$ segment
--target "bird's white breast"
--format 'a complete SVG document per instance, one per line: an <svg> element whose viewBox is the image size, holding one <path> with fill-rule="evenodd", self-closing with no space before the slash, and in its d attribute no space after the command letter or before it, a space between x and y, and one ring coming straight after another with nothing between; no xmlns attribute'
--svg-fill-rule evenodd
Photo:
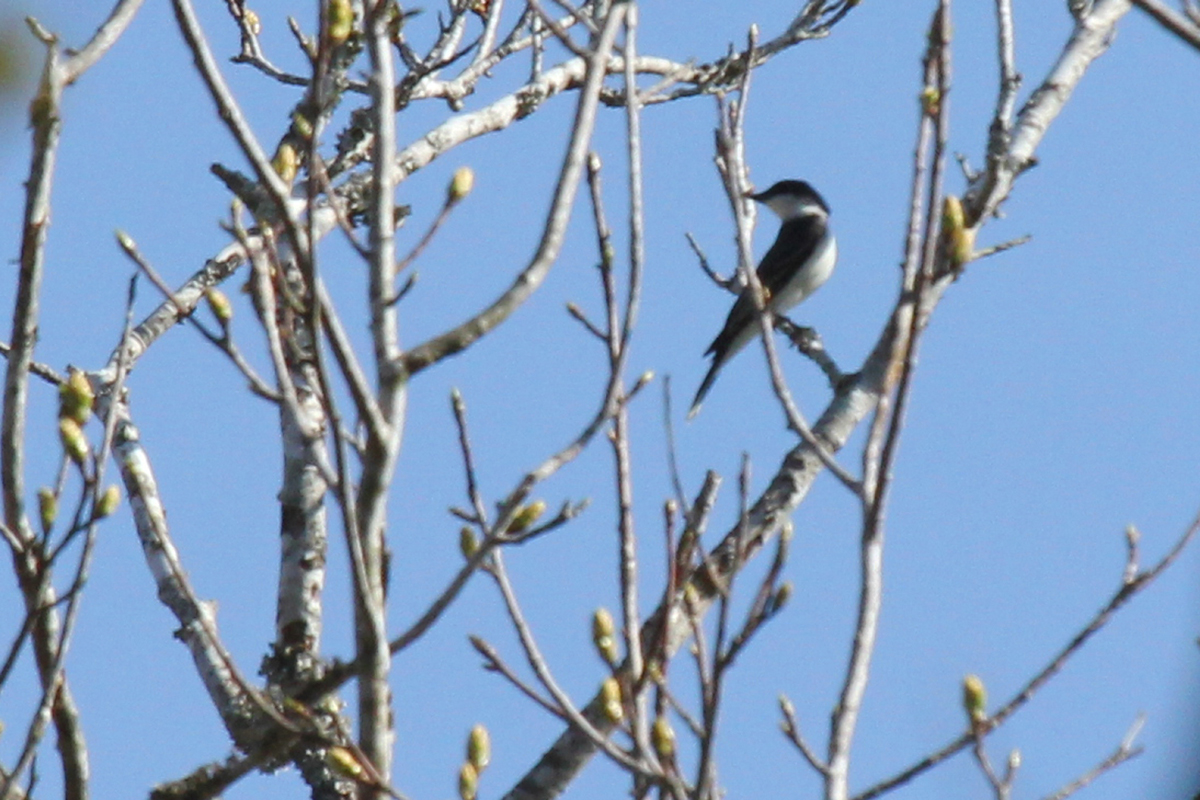
<svg viewBox="0 0 1200 800"><path fill-rule="evenodd" d="M809 260L770 301L772 311L784 312L804 300L826 282L833 272L837 257L837 244L832 232L827 232Z"/></svg>

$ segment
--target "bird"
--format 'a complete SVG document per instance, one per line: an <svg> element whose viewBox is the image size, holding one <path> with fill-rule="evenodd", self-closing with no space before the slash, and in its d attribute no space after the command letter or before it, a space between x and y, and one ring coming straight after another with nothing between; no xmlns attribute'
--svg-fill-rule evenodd
<svg viewBox="0 0 1200 800"><path fill-rule="evenodd" d="M756 273L764 291L767 310L777 314L782 313L803 301L825 283L832 273L837 259L837 242L829 224L830 208L820 194L807 182L800 180L782 180L760 193L746 192L744 196L763 204L780 218L781 226L775 241L758 266ZM751 288L748 284L741 292L729 313L723 328L704 354L713 356L713 361L697 392L687 417L695 417L721 368L759 332L758 317Z"/></svg>

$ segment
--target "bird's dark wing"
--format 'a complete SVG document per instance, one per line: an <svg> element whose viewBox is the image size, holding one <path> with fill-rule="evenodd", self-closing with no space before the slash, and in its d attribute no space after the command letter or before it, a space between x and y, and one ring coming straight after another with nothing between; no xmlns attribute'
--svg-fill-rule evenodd
<svg viewBox="0 0 1200 800"><path fill-rule="evenodd" d="M756 317L753 300L747 287L741 293L728 314L724 327L706 350L705 355L715 354L718 362L724 358L726 350L745 326L751 324Z"/></svg>
<svg viewBox="0 0 1200 800"><path fill-rule="evenodd" d="M826 219L813 215L807 215L783 224L774 243L760 262L757 272L760 281L771 295L777 295L797 271L813 254L824 238L828 224Z"/></svg>
<svg viewBox="0 0 1200 800"><path fill-rule="evenodd" d="M827 220L816 216L805 216L783 224L774 243L763 258L757 270L758 279L770 296L778 295L800 268L812 255L823 239L827 228ZM757 313L748 287L742 291L731 310L723 328L704 355L716 354L718 362L722 359L726 350L746 325L753 324Z"/></svg>

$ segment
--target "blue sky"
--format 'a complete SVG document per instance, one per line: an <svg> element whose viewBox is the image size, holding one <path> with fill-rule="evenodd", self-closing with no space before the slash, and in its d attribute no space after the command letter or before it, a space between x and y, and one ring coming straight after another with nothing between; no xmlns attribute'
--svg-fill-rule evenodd
<svg viewBox="0 0 1200 800"><path fill-rule="evenodd" d="M884 621L852 766L852 788L866 788L956 736L964 727L958 683L968 671L984 677L996 704L1014 693L1104 604L1120 582L1126 523L1140 527L1145 565L1162 555L1200 509L1200 314L1200 240L1196 238L1200 57L1133 12L1046 137L1033 168L979 239L983 247L1030 233L1030 244L971 266L942 302L925 339L889 510ZM113 229L127 230L170 283L181 283L228 240L218 226L230 199L207 165L244 166L194 73L166 3L149 3L116 49L67 93L37 359L55 366L99 367L117 340L130 266L113 242ZM760 187L787 176L809 179L829 200L841 250L837 273L793 318L817 327L843 370L856 369L871 347L895 298L916 121L920 55L932 4L875 3L860 6L828 39L799 45L755 74L747 124L751 176ZM458 386L467 401L483 490L494 500L577 431L599 402L604 353L562 310L568 300L599 313L593 237L581 205L562 257L535 298L490 339L414 380L405 446L392 499L393 629L403 628L458 568L457 524L445 508L463 503L463 480L447 395ZM199 594L218 602L221 632L245 671L253 674L273 634L279 458L273 409L248 395L231 367L194 333L181 327L154 347L131 378L134 413L160 478L174 534ZM648 274L630 371L672 376L680 463L689 495L712 468L727 476L712 536L736 520L736 470L745 451L760 491L794 441L773 405L761 354L753 346L727 367L694 423L681 415L707 365L701 356L731 302L697 268L683 236L691 231L720 270L732 268L732 229L711 158L714 102L701 97L644 113ZM1189 797L1197 791L1194 756L1200 556L1194 546L1159 583L1134 601L1024 710L987 742L996 762L1017 746L1024 756L1016 797L1044 797L1106 756L1142 710L1146 753L1087 790L1086 798ZM226 739L155 591L126 513L105 525L68 669L90 740L96 797L129 797L227 753ZM795 517L796 536L786 573L797 593L733 671L719 739L720 774L732 797L815 796L817 780L777 733L776 695L790 695L809 739L822 746L847 651L856 597L858 506L839 484L824 475ZM477 186L417 265L421 282L402 308L403 341L416 344L492 299L530 258L560 159L573 102L561 97L508 131L469 143L413 176L397 193L414 211L400 249L428 226L455 167L472 165ZM517 665L522 660L490 584L478 577L437 629L395 661L397 787L417 798L451 797L465 733L478 721L491 728L496 755L480 789L485 798L507 790L559 731L559 725L479 667L465 635L483 635ZM611 455L601 442L537 492L552 505L591 496L594 504L577 523L507 556L521 600L559 681L582 703L603 675L589 643L589 615L598 604L617 608ZM694 14L652 3L642 8L641 49L681 60L716 58L755 21L767 37L787 23L792 3L698 3ZM979 165L997 81L991 4L958 4L951 148ZM669 495L658 381L632 407L645 611L660 590L661 504ZM1017 60L1025 97L1044 75L1071 30L1065 4L1016 0ZM29 141L19 114L5 113L0 134L0 252L15 260ZM283 132L295 92L227 62L224 70L264 142ZM322 265L358 341L365 342L363 265L334 244ZM988 796L978 769L964 754L893 795L902 798ZM39 387L31 420L30 486L51 482L57 464L51 391ZM350 653L349 592L340 542L333 550L325 646L331 656ZM85 41L101 12L58 0L20 5L73 45ZM34 691L27 672L0 697L0 760L10 763ZM621 220L622 115L604 112L596 144L607 165L610 221ZM299 69L284 21L289 12L309 26L310 10L261 1L265 46L283 64ZM812 364L783 352L794 394L811 420L830 395ZM248 778L226 797L301 797L299 778L287 775ZM566 795L609 798L626 784L598 759ZM200 13L217 54L233 55L237 39L220 3L206 3ZM266 369L237 276L229 292L239 304L234 335ZM400 141L416 140L447 112L429 104L400 116ZM505 92L520 71L507 67L466 104L469 111ZM0 581L0 632L13 630L17 597ZM774 236L774 221L763 215L755 244L760 255ZM57 779L49 749L40 768L48 792ZM435 23L430 12L413 20L414 37ZM842 454L856 470L861 435ZM0 282L0 302L11 308L12 280ZM157 301L143 285L138 316Z"/></svg>

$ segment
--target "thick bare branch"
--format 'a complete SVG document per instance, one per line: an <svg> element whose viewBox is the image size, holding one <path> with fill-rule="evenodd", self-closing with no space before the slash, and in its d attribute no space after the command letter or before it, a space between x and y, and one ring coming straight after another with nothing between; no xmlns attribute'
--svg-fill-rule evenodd
<svg viewBox="0 0 1200 800"><path fill-rule="evenodd" d="M364 25L371 68L372 121L375 132L372 173L374 189L369 207L370 253L368 294L380 411L388 427L386 439L369 435L363 463L363 472L354 511L360 550L354 553L363 563L355 568L355 622L357 658L360 666L358 686L359 745L385 781L391 774L393 726L388 675L391 663L386 626L386 501L401 443L401 434L407 401L406 377L396 364L400 353L397 312L392 300L396 271L394 175L390 165L396 145L395 73L384 0L365 3Z"/></svg>

